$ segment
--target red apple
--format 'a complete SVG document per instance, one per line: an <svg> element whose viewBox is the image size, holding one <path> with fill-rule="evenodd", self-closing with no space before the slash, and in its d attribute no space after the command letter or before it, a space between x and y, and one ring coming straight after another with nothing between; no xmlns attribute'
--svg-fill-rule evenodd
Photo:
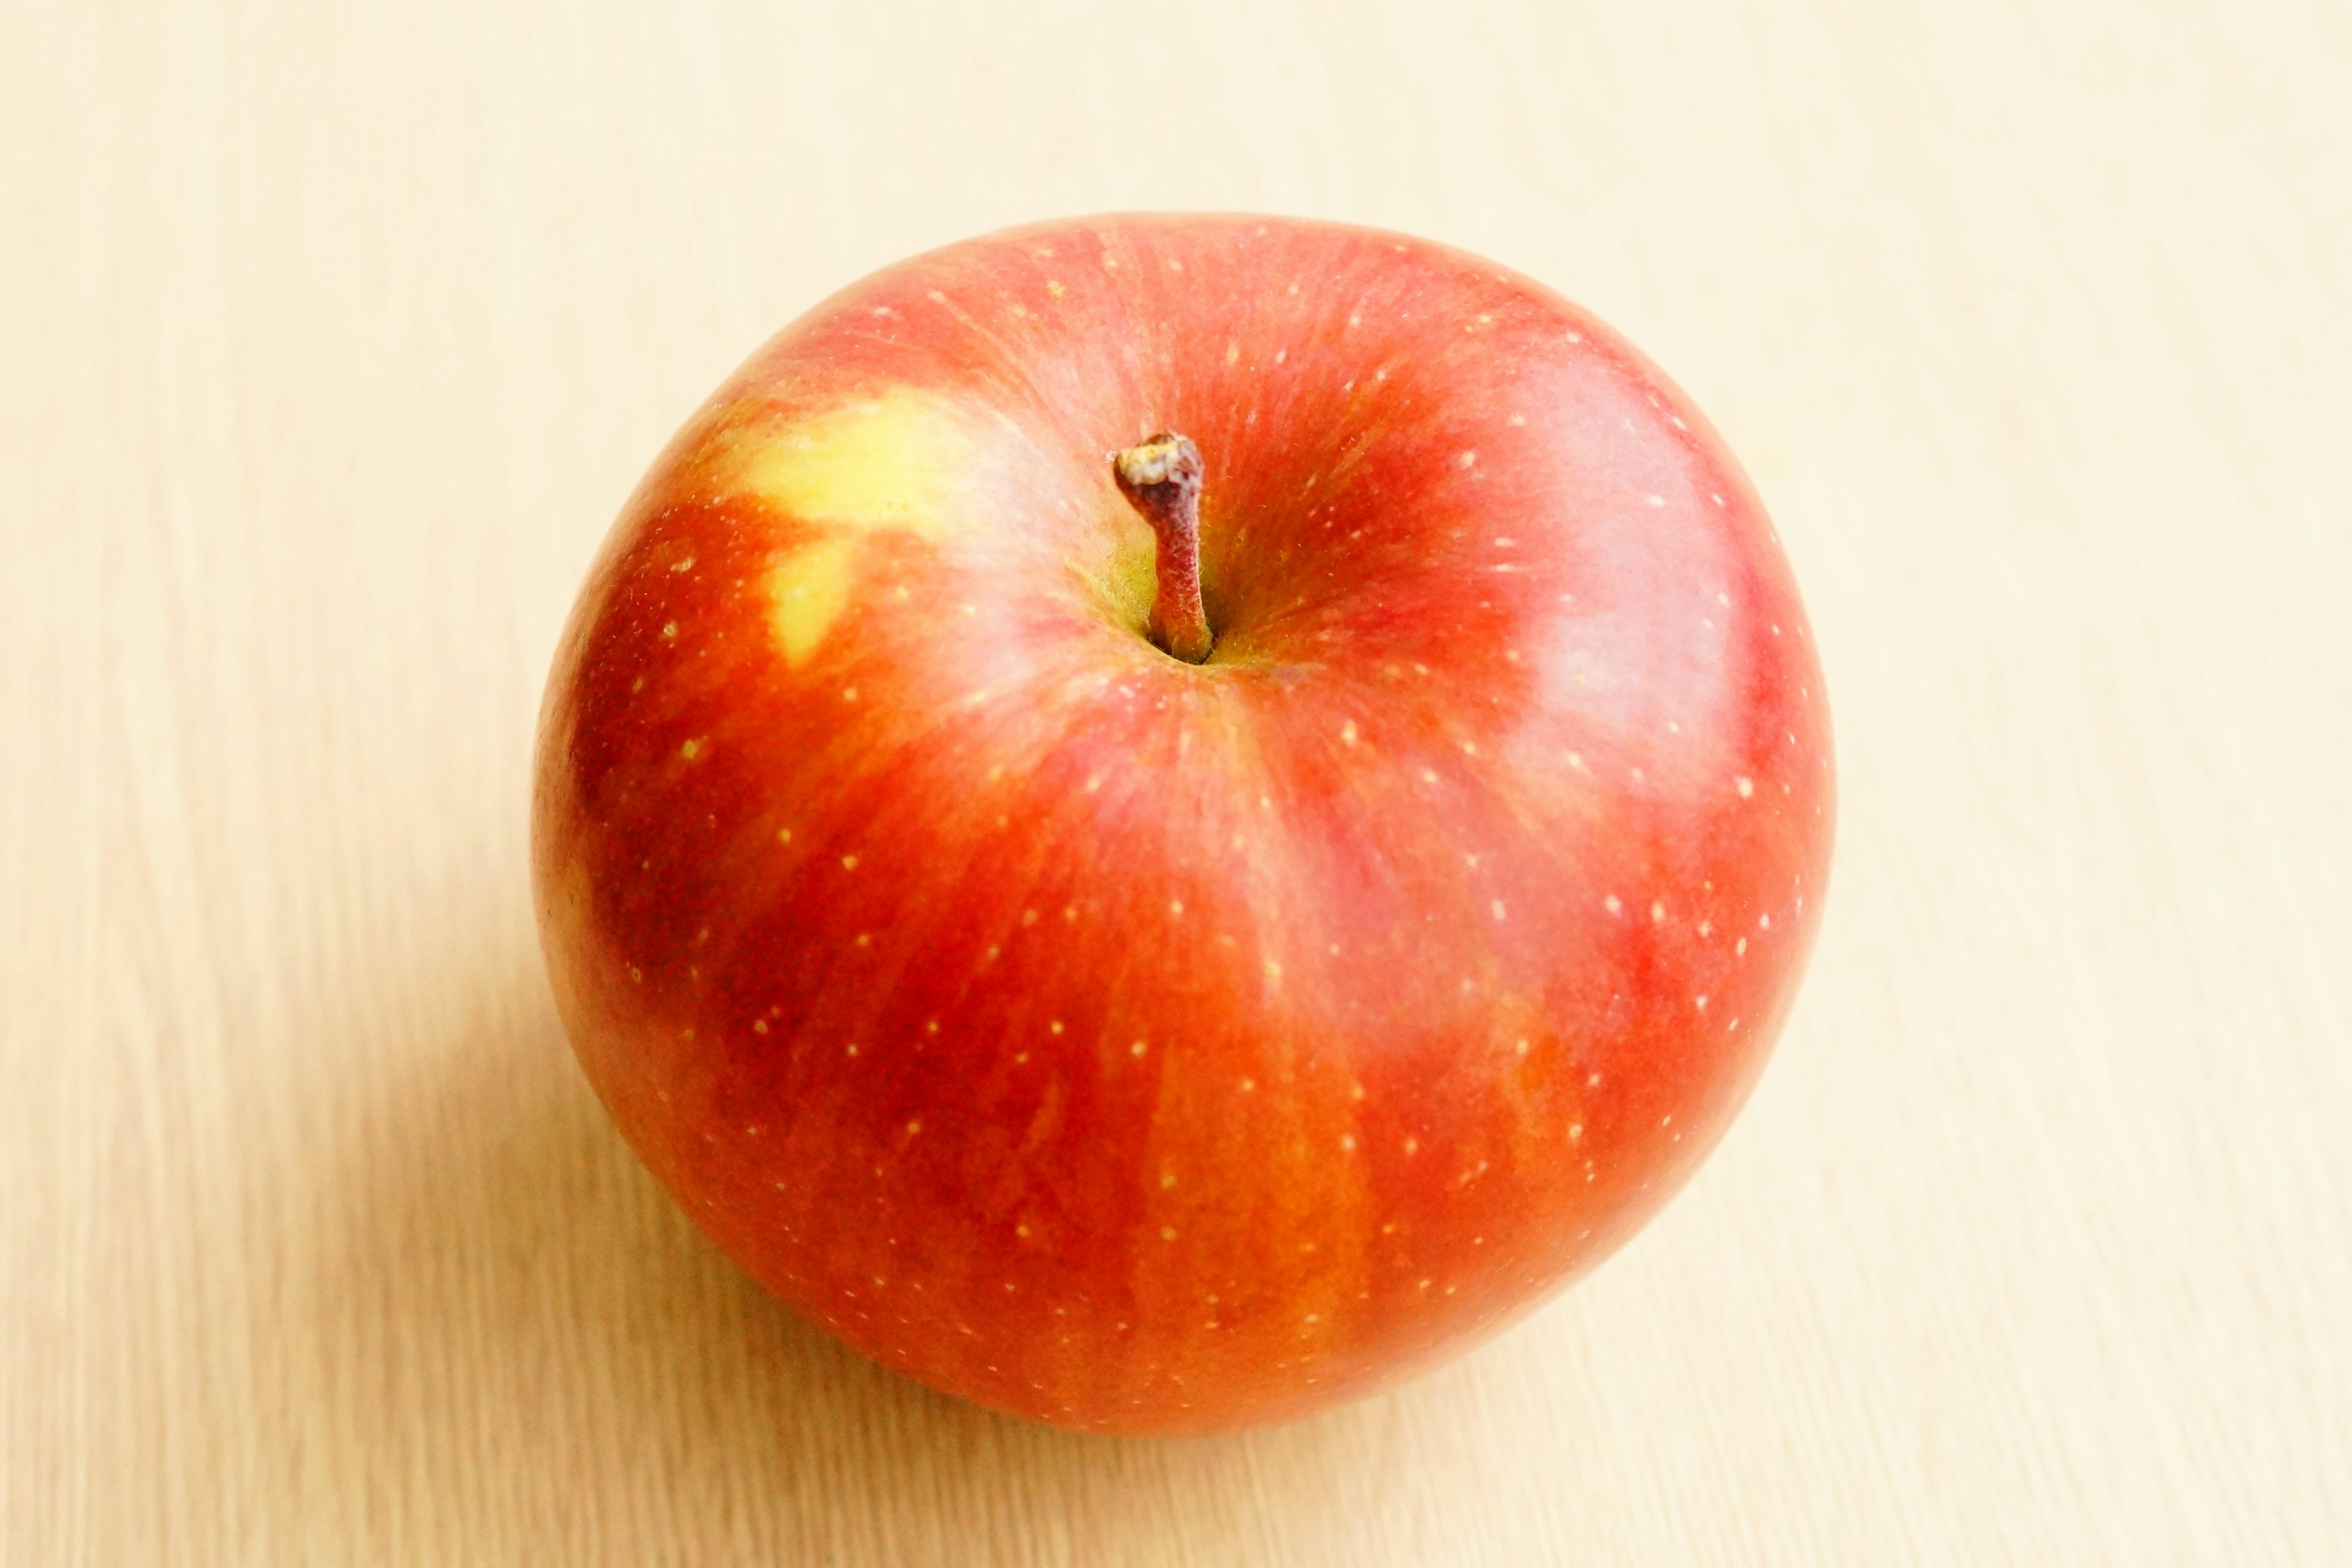
<svg viewBox="0 0 2352 1568"><path fill-rule="evenodd" d="M1663 374L1595 319L1507 268L1433 244L1327 224L1226 216L1120 216L1054 223L949 247L856 283L785 330L692 418L632 500L594 566L554 663L538 751L533 848L541 921L559 1006L585 1069L631 1144L698 1223L765 1287L866 1353L939 1387L1024 1416L1095 1430L1172 1432L1288 1417L1363 1393L1495 1329L1619 1246L1686 1177L1745 1099L1791 998L1820 910L1832 837L1829 725L1803 611L1760 502L1717 437Z"/></svg>

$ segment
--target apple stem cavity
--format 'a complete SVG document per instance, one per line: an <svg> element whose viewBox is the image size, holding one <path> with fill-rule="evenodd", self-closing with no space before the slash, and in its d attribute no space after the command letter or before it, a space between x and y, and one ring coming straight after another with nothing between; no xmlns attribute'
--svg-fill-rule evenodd
<svg viewBox="0 0 2352 1568"><path fill-rule="evenodd" d="M1198 445L1180 433L1163 432L1112 456L1114 476L1124 497L1152 525L1157 540L1156 593L1147 633L1154 644L1176 658L1193 665L1206 661L1213 642L1202 595L1199 541L1199 515L1203 468Z"/></svg>

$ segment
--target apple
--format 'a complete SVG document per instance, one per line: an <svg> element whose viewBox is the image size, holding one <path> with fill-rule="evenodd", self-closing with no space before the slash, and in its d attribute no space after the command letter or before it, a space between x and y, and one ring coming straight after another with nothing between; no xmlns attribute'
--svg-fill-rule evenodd
<svg viewBox="0 0 2352 1568"><path fill-rule="evenodd" d="M1747 1096L1790 1002L1820 912L1832 832L1829 722L1805 614L1759 500L1717 434L1660 371L1590 314L1499 265L1418 239L1322 223L1227 216L1124 216L1050 223L948 247L861 280L786 328L691 418L625 509L562 637L541 722L533 799L535 894L556 1000L584 1070L642 1160L719 1246L783 1301L879 1362L997 1409L1084 1430L1172 1433L1291 1417L1375 1388L1492 1331L1611 1253L1685 1180Z"/></svg>

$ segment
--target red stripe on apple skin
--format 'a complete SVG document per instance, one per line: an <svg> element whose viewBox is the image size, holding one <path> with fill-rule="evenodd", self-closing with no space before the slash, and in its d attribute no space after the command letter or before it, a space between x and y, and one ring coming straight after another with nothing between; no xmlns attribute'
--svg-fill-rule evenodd
<svg viewBox="0 0 2352 1568"><path fill-rule="evenodd" d="M1272 219L1132 217L1041 226L922 256L839 294L765 346L670 448L614 529L561 648L542 721L534 839L543 930L560 1004L583 1064L633 1144L698 1222L764 1285L859 1348L939 1386L1024 1415L1092 1429L1171 1432L1287 1417L1368 1390L1500 1324L1607 1255L1681 1183L1745 1098L1792 994L1819 912L1832 834L1828 721L1801 605L1759 503L1718 440L1665 378L1589 316L1489 263L1402 237ZM1207 460L1202 558L1215 650L1196 668L1150 646L1131 569L1150 538L1110 480L1108 454L1163 428L1190 434ZM908 430L955 462L920 485L920 525L796 514L788 505L899 504L898 479L857 465ZM790 447L834 468L744 488L744 455ZM787 658L774 594L787 582L811 593ZM895 426L823 423L852 404Z"/></svg>

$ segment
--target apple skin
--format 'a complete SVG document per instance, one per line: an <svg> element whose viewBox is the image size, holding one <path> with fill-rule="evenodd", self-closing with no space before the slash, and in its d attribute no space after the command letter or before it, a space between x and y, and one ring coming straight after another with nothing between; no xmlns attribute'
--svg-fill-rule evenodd
<svg viewBox="0 0 2352 1568"><path fill-rule="evenodd" d="M541 723L534 795L534 884L557 1003L586 1073L639 1156L717 1244L782 1300L876 1360L1002 1411L1086 1430L1172 1433L1288 1418L1372 1390L1493 1331L1612 1252L1683 1183L1746 1098L1792 997L1820 913L1833 828L1829 721L1804 613L1761 503L1717 435L1664 374L1590 314L1492 262L1397 235L1269 217L1131 216L1057 222L955 245L883 270L820 305L761 350L675 438L609 535L560 646ZM1162 429L1190 434L1206 457L1201 562L1215 649L1194 667L1148 642L1154 539L1111 480L1109 452Z"/></svg>

